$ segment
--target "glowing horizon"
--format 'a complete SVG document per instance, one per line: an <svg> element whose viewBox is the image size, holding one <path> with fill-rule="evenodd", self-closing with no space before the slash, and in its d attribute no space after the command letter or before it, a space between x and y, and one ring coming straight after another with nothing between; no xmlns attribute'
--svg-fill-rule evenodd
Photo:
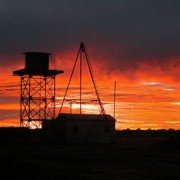
<svg viewBox="0 0 180 180"><path fill-rule="evenodd" d="M92 60L95 78L100 95L102 101L107 114L113 115L113 84L115 80L117 82L116 103L116 129L170 129L168 128L176 129L180 129L180 89L178 83L173 79L171 75L167 75L163 76L162 72L157 68L154 68L154 72L150 73L149 66L147 71L142 71L142 69L137 69L134 74L135 78L128 77L127 75L120 71L113 71L109 74L108 66L103 65L103 73L97 62ZM19 81L19 77L13 77L12 74L13 69L10 68L11 73L6 73L7 78L1 76L1 96L0 107L1 115L0 126L19 126L19 89L18 85ZM60 106L71 70L73 63L74 63L72 54L67 58L65 58L66 62L58 57L56 61L56 68L60 67L65 70L64 74L58 76L57 81L57 108L56 112L58 112L58 107ZM85 70L84 87L84 93L82 98L88 100L92 99L95 95L89 82L89 78ZM91 102L89 104L83 105L83 113L98 113L99 106ZM79 98L78 78L78 74L76 74L71 86L72 94L69 96ZM72 112L78 113L79 104L74 103L72 106ZM66 103L66 112L69 112L68 108L70 104ZM176 71L178 72L180 66L176 66ZM21 63L19 67L23 66ZM93 96L90 94L93 92Z"/></svg>

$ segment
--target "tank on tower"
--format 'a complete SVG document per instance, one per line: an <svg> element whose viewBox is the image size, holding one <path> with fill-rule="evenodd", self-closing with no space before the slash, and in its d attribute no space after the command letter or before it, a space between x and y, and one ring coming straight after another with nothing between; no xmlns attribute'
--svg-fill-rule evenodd
<svg viewBox="0 0 180 180"><path fill-rule="evenodd" d="M25 68L15 71L13 71L13 74L18 76L27 75L33 75L31 76L38 75L48 76L51 75L55 75L63 73L63 70L49 69L50 63L50 58L51 54L50 53L40 52L26 52L22 54L26 55L25 56Z"/></svg>
<svg viewBox="0 0 180 180"><path fill-rule="evenodd" d="M18 76L20 76L21 79L20 84L20 124L22 127L39 128L41 127L41 123L45 120L51 120L55 119L55 76L64 72L62 70L52 69L49 68L50 64L50 58L51 54L50 53L40 52L26 52L24 53L25 57L25 68L19 70L13 71L13 75Z"/></svg>
<svg viewBox="0 0 180 180"><path fill-rule="evenodd" d="M37 70L42 72L44 71L48 71L49 69L49 56L52 54L41 52L28 52L24 53L25 55L25 68L31 70Z"/></svg>

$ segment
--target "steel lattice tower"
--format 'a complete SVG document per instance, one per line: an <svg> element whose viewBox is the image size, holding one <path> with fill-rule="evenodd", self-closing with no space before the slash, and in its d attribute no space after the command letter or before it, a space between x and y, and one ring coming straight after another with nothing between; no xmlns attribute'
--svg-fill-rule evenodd
<svg viewBox="0 0 180 180"><path fill-rule="evenodd" d="M21 127L40 128L41 126L42 121L47 120L51 120L55 119L55 76L64 72L61 70L54 70L56 69L50 70L49 67L49 56L52 54L41 52L26 52L25 55L25 68L13 72L13 74L20 77L20 125Z"/></svg>

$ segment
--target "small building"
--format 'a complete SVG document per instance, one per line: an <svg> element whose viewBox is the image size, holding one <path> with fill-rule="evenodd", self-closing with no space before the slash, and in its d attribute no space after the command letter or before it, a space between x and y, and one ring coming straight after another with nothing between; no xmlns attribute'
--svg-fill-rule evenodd
<svg viewBox="0 0 180 180"><path fill-rule="evenodd" d="M89 144L110 143L114 142L115 128L115 120L112 116L108 115L104 115L84 114L61 114L53 121L44 121L42 124L42 130L48 134L52 134L55 139L63 143L74 144L72 143Z"/></svg>

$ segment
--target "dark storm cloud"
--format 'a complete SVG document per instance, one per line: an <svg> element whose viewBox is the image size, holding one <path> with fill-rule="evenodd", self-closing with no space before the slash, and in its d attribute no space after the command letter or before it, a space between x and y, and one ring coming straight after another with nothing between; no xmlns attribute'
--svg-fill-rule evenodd
<svg viewBox="0 0 180 180"><path fill-rule="evenodd" d="M38 51L59 52L70 51L76 49L80 41L85 41L90 49L92 49L91 53L94 58L101 59L109 59L111 68L115 68L126 69L131 67L136 69L142 63L152 64L157 63L163 68L178 62L172 62L172 57L180 57L180 38L179 34L180 26L179 20L180 14L180 0L89 0L30 0L5 0L1 0L0 5L0 21L1 25L0 32L0 65L13 63L13 59L18 59L21 52L34 50Z"/></svg>

